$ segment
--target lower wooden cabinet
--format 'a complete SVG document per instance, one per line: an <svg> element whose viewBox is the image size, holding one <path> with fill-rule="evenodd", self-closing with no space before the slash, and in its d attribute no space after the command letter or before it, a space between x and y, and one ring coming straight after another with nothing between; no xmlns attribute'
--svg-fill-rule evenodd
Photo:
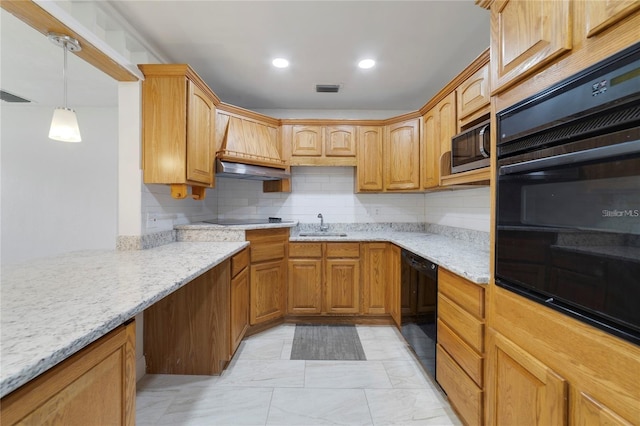
<svg viewBox="0 0 640 426"><path fill-rule="evenodd" d="M17 424L33 425L52 424L84 425L88 424L105 425L135 425L135 325L133 321L116 329L79 352L3 398L0 402L2 409L0 415L0 423L7 426Z"/></svg>
<svg viewBox="0 0 640 426"><path fill-rule="evenodd" d="M484 285L475 284L441 267L438 272L438 305L437 334L438 338L436 362L436 379L446 393L451 404L467 425L484 425L484 362L485 344L484 340L485 318L485 292Z"/></svg>
<svg viewBox="0 0 640 426"><path fill-rule="evenodd" d="M488 413L487 424L492 425L517 424L546 425L568 425L568 389L566 380L546 365L506 338L493 331L488 333L489 358L487 391L490 395L491 405L487 408Z"/></svg>
<svg viewBox="0 0 640 426"><path fill-rule="evenodd" d="M389 296L387 286L389 282L389 270L388 265L389 243L362 243L362 250L363 276L363 314L383 314L388 313L388 304L387 300Z"/></svg>
<svg viewBox="0 0 640 426"><path fill-rule="evenodd" d="M249 249L244 249L243 251L233 256L231 260L231 277L230 330L230 358L234 354L245 334L249 325L249 270L248 266L249 260Z"/></svg>
<svg viewBox="0 0 640 426"><path fill-rule="evenodd" d="M145 310L144 315L144 349L148 374L194 374L209 375L220 374L230 359L231 350L230 321L230 260L226 261L206 272Z"/></svg>
<svg viewBox="0 0 640 426"><path fill-rule="evenodd" d="M360 243L320 242L296 242L290 244L289 265L288 314L295 315L344 314L359 314L361 304L360 249Z"/></svg>
<svg viewBox="0 0 640 426"><path fill-rule="evenodd" d="M250 325L255 325L284 317L286 310L286 295L289 228L281 228L279 229L263 229L246 231L246 238L250 243Z"/></svg>

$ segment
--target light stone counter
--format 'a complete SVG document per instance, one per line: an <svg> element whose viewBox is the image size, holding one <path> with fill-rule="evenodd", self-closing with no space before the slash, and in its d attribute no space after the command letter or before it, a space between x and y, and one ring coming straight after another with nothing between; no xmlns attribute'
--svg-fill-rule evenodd
<svg viewBox="0 0 640 426"><path fill-rule="evenodd" d="M151 305L244 248L248 242L183 243L168 244L154 249L130 251L83 251L29 262L22 264L2 267L0 311L1 340L0 361L0 397L6 395L135 316Z"/></svg>
<svg viewBox="0 0 640 426"><path fill-rule="evenodd" d="M390 242L413 253L429 260L477 284L487 284L489 280L489 250L467 241L433 233L419 232L403 232L378 230L380 231L363 231L347 232L347 237L302 237L292 234L290 241L339 241L343 242L352 241L373 242L377 241Z"/></svg>
<svg viewBox="0 0 640 426"><path fill-rule="evenodd" d="M298 223L253 225L237 225L227 226L204 223L176 226L177 238L181 241L245 241L245 230L255 229L291 227L291 241L372 241L391 242L431 261L477 284L486 284L489 280L489 233L431 224L415 223L365 223L329 224L329 232L345 232L347 237L299 237L299 232L318 232L318 224Z"/></svg>

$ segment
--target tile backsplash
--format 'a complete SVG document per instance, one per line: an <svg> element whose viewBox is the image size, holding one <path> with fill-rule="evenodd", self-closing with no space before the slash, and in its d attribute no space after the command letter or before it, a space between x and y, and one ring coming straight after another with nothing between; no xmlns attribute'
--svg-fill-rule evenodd
<svg viewBox="0 0 640 426"><path fill-rule="evenodd" d="M216 189L208 189L204 202L189 199L179 200L172 199L168 187L164 185L143 185L142 196L142 228L146 234L172 230L173 226L217 218L263 219L269 217L280 217L284 220L294 220L303 223L319 223L318 213L322 213L326 223L426 223L488 232L490 220L489 205L489 188L427 193L361 194L355 193L355 167L301 167L292 167L292 193L262 193L262 181L221 178L216 179Z"/></svg>

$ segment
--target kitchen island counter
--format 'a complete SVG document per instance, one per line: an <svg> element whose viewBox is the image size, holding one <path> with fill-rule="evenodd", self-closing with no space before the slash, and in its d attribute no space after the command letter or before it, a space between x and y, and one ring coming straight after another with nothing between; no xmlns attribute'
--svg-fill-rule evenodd
<svg viewBox="0 0 640 426"><path fill-rule="evenodd" d="M228 242L190 243L180 242L147 250L125 251L94 250L75 252L2 267L0 324L2 333L1 337L0 396L6 395L132 318L159 300L246 247L249 242Z"/></svg>

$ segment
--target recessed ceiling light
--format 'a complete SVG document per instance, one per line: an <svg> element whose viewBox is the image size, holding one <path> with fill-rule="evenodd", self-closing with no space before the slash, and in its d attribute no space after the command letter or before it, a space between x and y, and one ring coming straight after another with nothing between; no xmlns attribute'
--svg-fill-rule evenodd
<svg viewBox="0 0 640 426"><path fill-rule="evenodd" d="M359 68L365 69L369 69L375 66L375 61L372 59L362 59L358 64Z"/></svg>
<svg viewBox="0 0 640 426"><path fill-rule="evenodd" d="M278 68L285 68L289 66L289 62L287 59L281 58L275 58L272 62L273 66L277 67Z"/></svg>

